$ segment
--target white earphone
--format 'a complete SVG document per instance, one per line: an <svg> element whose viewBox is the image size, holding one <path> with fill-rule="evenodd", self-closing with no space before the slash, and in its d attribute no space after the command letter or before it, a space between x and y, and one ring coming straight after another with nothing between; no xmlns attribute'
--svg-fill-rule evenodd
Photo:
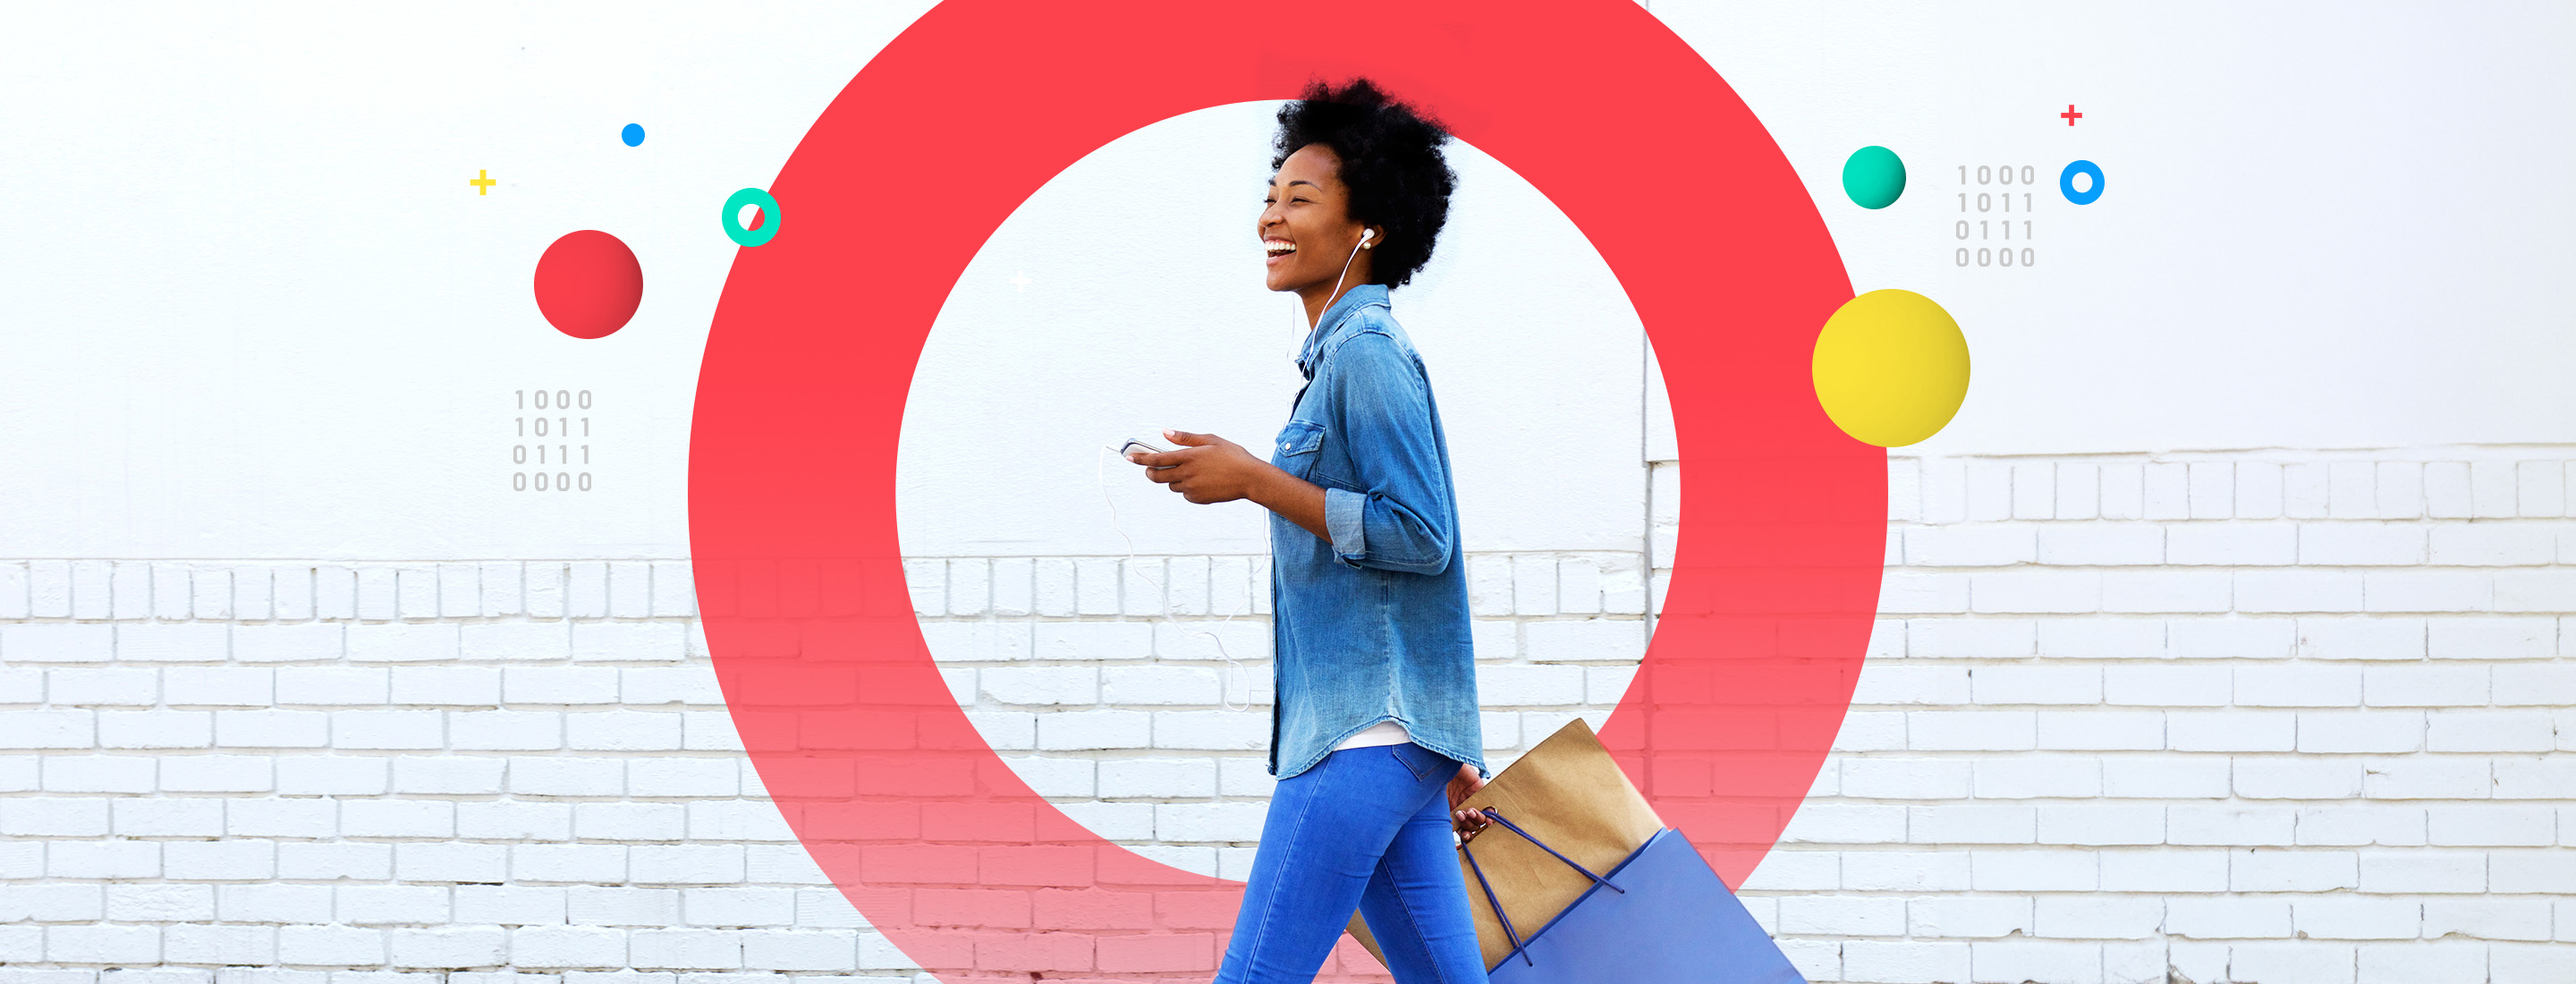
<svg viewBox="0 0 2576 984"><path fill-rule="evenodd" d="M1374 230L1364 227L1358 241L1337 278L1333 292L1329 297L1336 300L1340 296L1342 282L1346 277L1349 266L1354 262L1358 251L1365 248L1373 248ZM1328 305L1332 302L1328 300Z"/></svg>
<svg viewBox="0 0 2576 984"><path fill-rule="evenodd" d="M1308 314L1302 302L1291 298L1292 319L1296 325L1299 336L1299 343L1292 347L1288 355L1292 362L1302 354L1305 334L1315 326L1308 320ZM1375 231L1363 225L1358 242L1337 278L1331 298L1338 299L1350 265L1355 261L1357 253L1360 249L1374 248Z"/></svg>

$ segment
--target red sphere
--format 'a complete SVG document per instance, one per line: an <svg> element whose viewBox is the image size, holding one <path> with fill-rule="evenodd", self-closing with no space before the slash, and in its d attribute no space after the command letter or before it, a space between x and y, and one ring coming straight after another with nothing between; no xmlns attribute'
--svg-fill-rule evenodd
<svg viewBox="0 0 2576 984"><path fill-rule="evenodd" d="M581 230L559 237L541 256L534 274L534 296L541 313L556 329L571 337L588 339L604 337L621 329L639 307L644 283L640 265L632 251L617 237L598 230Z"/></svg>

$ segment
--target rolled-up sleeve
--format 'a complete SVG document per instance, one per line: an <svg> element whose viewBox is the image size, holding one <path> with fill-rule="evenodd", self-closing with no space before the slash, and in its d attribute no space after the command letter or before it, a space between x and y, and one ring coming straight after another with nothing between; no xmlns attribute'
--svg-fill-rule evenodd
<svg viewBox="0 0 2576 984"><path fill-rule="evenodd" d="M1451 484L1440 451L1428 386L1407 354L1386 334L1364 331L1340 346L1327 361L1319 382L1332 387L1339 414L1336 430L1347 443L1362 491L1326 487L1326 523L1336 561L1346 565L1429 575L1442 574L1450 561L1455 529Z"/></svg>
<svg viewBox="0 0 2576 984"><path fill-rule="evenodd" d="M1336 487L1326 487L1326 525L1336 556L1346 562L1367 556L1366 514L1368 495Z"/></svg>

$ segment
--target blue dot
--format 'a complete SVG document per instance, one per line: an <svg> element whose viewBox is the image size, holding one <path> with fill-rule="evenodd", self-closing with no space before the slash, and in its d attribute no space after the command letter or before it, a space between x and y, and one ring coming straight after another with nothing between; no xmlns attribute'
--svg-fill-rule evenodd
<svg viewBox="0 0 2576 984"><path fill-rule="evenodd" d="M621 130L621 138L627 146L638 146L645 140L645 131L640 125L629 123Z"/></svg>

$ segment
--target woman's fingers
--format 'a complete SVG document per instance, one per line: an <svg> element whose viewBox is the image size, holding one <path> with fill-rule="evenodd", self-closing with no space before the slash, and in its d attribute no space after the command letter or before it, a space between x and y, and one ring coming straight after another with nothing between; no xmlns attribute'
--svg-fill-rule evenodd
<svg viewBox="0 0 2576 984"><path fill-rule="evenodd" d="M1486 781L1474 766L1461 763L1458 773L1452 778L1448 788L1449 797L1454 807L1471 797L1486 785Z"/></svg>
<svg viewBox="0 0 2576 984"><path fill-rule="evenodd" d="M1147 453L1140 452L1129 460L1147 467L1149 477L1159 482L1170 482L1178 480L1175 473L1176 467L1196 461L1195 448L1185 447L1171 451Z"/></svg>

